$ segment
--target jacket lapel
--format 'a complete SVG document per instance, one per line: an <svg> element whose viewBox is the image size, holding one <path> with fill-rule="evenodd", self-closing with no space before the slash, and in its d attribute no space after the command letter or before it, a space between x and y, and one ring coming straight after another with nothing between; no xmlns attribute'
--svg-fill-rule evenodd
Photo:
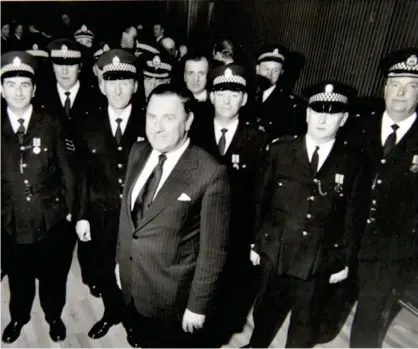
<svg viewBox="0 0 418 349"><path fill-rule="evenodd" d="M417 117L412 125L405 135L403 137L389 153L387 157L388 158L403 156L408 143L410 139L415 139L418 131L418 117Z"/></svg>
<svg viewBox="0 0 418 349"><path fill-rule="evenodd" d="M244 122L240 120L236 131L229 146L227 151L224 156L224 157L229 158L231 158L232 154L239 154L240 150L243 146L244 145L244 141L246 138L246 132L244 124Z"/></svg>
<svg viewBox="0 0 418 349"><path fill-rule="evenodd" d="M31 140L34 136L38 134L39 129L43 128L42 127L42 114L33 111L29 122L28 129L24 137L24 143L26 143Z"/></svg>
<svg viewBox="0 0 418 349"><path fill-rule="evenodd" d="M311 173L311 174L313 178L313 175L312 170L310 165L310 161L308 157L307 146L306 147L305 137L301 137L295 141L295 157L300 164L300 165L304 172L300 174L301 176L305 176L304 175L303 173Z"/></svg>
<svg viewBox="0 0 418 349"><path fill-rule="evenodd" d="M194 146L190 145L183 154L156 196L154 201L150 207L145 213L143 218L137 230L139 230L159 214L166 206L170 205L177 200L177 198L181 193L186 191L192 187L192 174L194 170L198 168L198 163L197 150Z"/></svg>
<svg viewBox="0 0 418 349"><path fill-rule="evenodd" d="M6 137L5 136L10 139L12 139L14 138L17 143L17 137L13 130L10 120L7 114L7 110L2 113L2 137Z"/></svg>

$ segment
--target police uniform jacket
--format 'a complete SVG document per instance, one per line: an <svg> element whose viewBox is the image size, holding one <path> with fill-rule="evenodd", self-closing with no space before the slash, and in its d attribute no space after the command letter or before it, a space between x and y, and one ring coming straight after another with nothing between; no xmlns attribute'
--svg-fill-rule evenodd
<svg viewBox="0 0 418 349"><path fill-rule="evenodd" d="M337 140L323 165L315 176L311 169L304 137L291 140L287 136L284 139L269 145L269 152L258 187L256 223L257 239L255 250L272 263L279 275L285 273L305 280L312 274L337 272L349 265L356 253L359 240L365 224L367 209L366 205L370 180L370 169L365 158L359 151ZM343 183L337 188L336 174L344 175Z"/></svg>
<svg viewBox="0 0 418 349"><path fill-rule="evenodd" d="M196 144L200 146L213 156L221 163L226 166L231 181L232 195L232 224L231 228L233 232L231 236L231 241L236 243L243 244L248 247L253 241L254 233L252 229L255 210L254 183L256 177L257 167L264 153L265 146L267 141L267 135L263 132L256 129L247 122L240 120L237 129L227 150L223 156L220 155L215 135L213 116L210 118L205 118L199 119L199 124L192 138Z"/></svg>
<svg viewBox="0 0 418 349"><path fill-rule="evenodd" d="M412 168L414 156L418 155L418 120L416 120L409 130L387 156L383 159L383 149L381 139L381 113L375 112L364 119L360 118L357 125L353 125L350 135L365 150L372 162L373 176L366 228L363 238L359 255L359 259L385 261L400 260L418 255L418 173Z"/></svg>
<svg viewBox="0 0 418 349"><path fill-rule="evenodd" d="M68 214L73 214L76 185L75 177L70 165L72 151L65 147L63 129L59 120L43 111L38 111L34 108L24 140L23 146L19 144L18 139L12 128L7 113L3 113L2 119L2 227L9 234L15 236L17 244L30 244L35 243L47 237L49 232L56 224L65 219Z"/></svg>
<svg viewBox="0 0 418 349"><path fill-rule="evenodd" d="M262 103L262 93L259 94L254 107L254 116L257 118L253 120L256 124L257 127L261 127L267 133L270 140L286 135L301 135L306 133L306 107L304 102L296 96L286 93L283 89L278 86L277 85L266 100Z"/></svg>
<svg viewBox="0 0 418 349"><path fill-rule="evenodd" d="M101 238L116 240L121 199L124 186L126 167L131 147L136 141L145 139L145 122L140 110L133 105L126 127L121 139L119 146L112 132L107 107L89 116L82 133L84 154L83 159L84 169L80 184L80 209L78 218L88 220L91 225L92 234L100 234Z"/></svg>

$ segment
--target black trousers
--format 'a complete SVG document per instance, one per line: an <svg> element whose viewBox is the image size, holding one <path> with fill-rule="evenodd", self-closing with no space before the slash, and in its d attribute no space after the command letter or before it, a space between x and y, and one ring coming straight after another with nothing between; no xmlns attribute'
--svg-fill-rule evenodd
<svg viewBox="0 0 418 349"><path fill-rule="evenodd" d="M397 261L388 262L360 260L358 266L358 303L351 330L350 343L350 347L381 347L387 331L390 325L400 308L396 301L396 292L400 292L405 286L412 273L417 273L418 257Z"/></svg>
<svg viewBox="0 0 418 349"><path fill-rule="evenodd" d="M79 259L82 271L89 274L89 280L94 280L94 285L96 285L101 293L104 306L104 316L109 322L117 323L121 321L124 313L124 305L121 291L117 285L115 273L116 241L103 239L98 234L92 236L92 240L88 242L78 242L78 248L79 258L81 252L83 262Z"/></svg>
<svg viewBox="0 0 418 349"><path fill-rule="evenodd" d="M36 290L36 279L39 279L39 293L41 306L45 314L46 321L50 323L52 321L60 318L66 299L66 286L68 274L71 266L72 256L75 242L74 229L66 222L62 222L54 227L47 238L33 244L14 244L12 248L9 268L8 272L10 292L10 298L9 309L12 321L17 321L27 323L30 319L30 314Z"/></svg>
<svg viewBox="0 0 418 349"><path fill-rule="evenodd" d="M203 329L193 333L194 334L184 332L182 328L182 320L179 319L170 321L145 317L137 311L132 300L127 307L128 319L130 325L134 331L135 336L137 337L142 348L208 348L213 346L205 342L208 338L205 332Z"/></svg>
<svg viewBox="0 0 418 349"><path fill-rule="evenodd" d="M308 280L304 280L288 275L278 275L270 263L262 261L263 274L262 286L254 307L253 315L254 323L254 329L250 341L250 345L255 348L266 348L270 345L284 321L289 311L292 311L287 337L286 347L313 347L316 343L318 308L322 301L324 291L328 285L329 276L312 276Z"/></svg>

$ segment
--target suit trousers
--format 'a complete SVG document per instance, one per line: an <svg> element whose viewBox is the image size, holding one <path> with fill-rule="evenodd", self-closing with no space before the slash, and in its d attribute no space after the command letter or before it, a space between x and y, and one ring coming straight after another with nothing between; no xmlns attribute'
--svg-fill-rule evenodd
<svg viewBox="0 0 418 349"><path fill-rule="evenodd" d="M401 292L410 278L411 274L417 272L418 257L403 260L388 262L378 261L360 260L358 266L358 303L351 330L350 341L350 347L381 347L387 331L392 321L401 308L397 303L396 293Z"/></svg>
<svg viewBox="0 0 418 349"><path fill-rule="evenodd" d="M36 287L35 279L39 279L39 291L40 303L46 317L46 321L50 323L52 321L60 318L66 299L66 286L68 274L71 264L75 240L73 231L67 222L63 221L55 226L49 233L48 237L34 244L14 244L8 273L9 278L10 296L9 308L12 321L27 323L30 319L30 313L35 295Z"/></svg>
<svg viewBox="0 0 418 349"><path fill-rule="evenodd" d="M121 322L125 306L122 297L122 293L117 284L115 273L116 241L100 238L100 234L93 234L91 241L85 242L78 241L78 251L87 259L83 259L84 263L84 271L88 270L89 275L91 275L90 281L94 276L94 282L101 294L104 305L104 316L109 322L116 323Z"/></svg>
<svg viewBox="0 0 418 349"><path fill-rule="evenodd" d="M286 318L287 314L291 311L290 323L287 335L286 347L313 347L316 343L318 308L321 303L324 292L328 285L329 275L311 276L306 280L303 280L290 275L277 275L276 270L270 262L262 261L263 275L262 286L256 301L253 312L254 328L250 341L251 347L258 348L267 348L274 339L278 331Z"/></svg>
<svg viewBox="0 0 418 349"><path fill-rule="evenodd" d="M182 319L174 320L164 320L146 317L139 313L135 307L133 299L127 306L128 320L129 325L133 330L135 335L138 339L141 347L146 348L197 348L212 347L205 345L204 337L202 330L200 330L192 334L183 331L182 326Z"/></svg>

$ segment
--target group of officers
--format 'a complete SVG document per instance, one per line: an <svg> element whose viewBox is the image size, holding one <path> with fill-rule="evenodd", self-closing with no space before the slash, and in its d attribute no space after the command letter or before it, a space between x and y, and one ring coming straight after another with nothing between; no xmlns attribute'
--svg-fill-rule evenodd
<svg viewBox="0 0 418 349"><path fill-rule="evenodd" d="M1 56L2 128L2 277L8 274L11 320L1 337L4 343L14 343L29 320L35 292L35 280L39 279L39 295L52 340L63 341L67 334L61 315L66 299L66 284L76 243L83 281L93 296L103 298L104 316L87 333L93 339L104 337L113 325L123 323L131 347L219 347L235 332L241 331L254 301L254 330L247 347L268 347L291 310L286 347L309 347L334 338L345 320L343 308L358 302L350 337L350 347L380 347L393 317L397 294L417 271L418 251L418 156L418 48L393 52L380 62L386 81L384 89L385 108L354 118L349 109L357 95L354 88L338 81L325 81L306 88L303 100L282 90L280 81L289 51L278 45L264 45L256 55L255 76L235 61L222 62L223 52L213 52L213 58L192 47L178 64L155 42L138 43L135 51L98 43L88 58L78 42L67 38L53 40L45 49L35 43L26 51L10 51ZM90 37L91 33L84 25L75 35Z"/></svg>

